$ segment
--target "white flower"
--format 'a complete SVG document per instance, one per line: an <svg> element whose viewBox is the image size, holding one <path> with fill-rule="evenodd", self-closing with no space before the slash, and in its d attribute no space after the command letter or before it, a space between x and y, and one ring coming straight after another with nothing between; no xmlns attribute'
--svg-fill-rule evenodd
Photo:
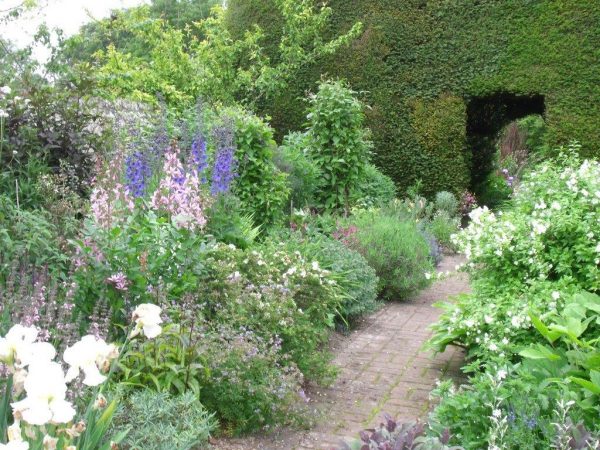
<svg viewBox="0 0 600 450"><path fill-rule="evenodd" d="M544 234L547 230L548 226L543 223L538 221L533 220L535 221L532 221L532 226L534 234Z"/></svg>
<svg viewBox="0 0 600 450"><path fill-rule="evenodd" d="M556 210L560 210L561 208L561 206L559 202L555 201L553 201L551 205L551 209Z"/></svg>
<svg viewBox="0 0 600 450"><path fill-rule="evenodd" d="M491 351L496 351L498 350L498 346L494 343L492 343L494 342L490 343L489 348Z"/></svg>
<svg viewBox="0 0 600 450"><path fill-rule="evenodd" d="M9 114L4 110L0 109L0 118L5 118L9 117Z"/></svg>
<svg viewBox="0 0 600 450"><path fill-rule="evenodd" d="M150 339L154 338L161 334L162 330L160 323L162 323L162 318L160 317L161 311L159 306L152 304L140 304L134 311L131 318L136 322L136 326L132 331L130 337L135 337L142 331L145 336Z"/></svg>
<svg viewBox="0 0 600 450"><path fill-rule="evenodd" d="M501 369L497 372L497 376L499 380L503 380L507 375L507 371L503 369Z"/></svg>
<svg viewBox="0 0 600 450"><path fill-rule="evenodd" d="M10 87L8 86L4 86L0 88L0 93L4 94L5 95L9 95L12 91Z"/></svg>
<svg viewBox="0 0 600 450"><path fill-rule="evenodd" d="M484 319L486 324L489 324L493 323L494 320L492 316L486 315Z"/></svg>
<svg viewBox="0 0 600 450"><path fill-rule="evenodd" d="M432 274L428 272L427 271L424 275L427 280L430 280L432 276Z"/></svg>
<svg viewBox="0 0 600 450"><path fill-rule="evenodd" d="M313 261L312 264L312 268L314 271L318 271L320 269L318 261Z"/></svg>
<svg viewBox="0 0 600 450"><path fill-rule="evenodd" d="M551 295L553 300L557 301L560 297L560 292L556 291L553 291Z"/></svg>
<svg viewBox="0 0 600 450"><path fill-rule="evenodd" d="M45 435L43 439L43 446L44 450L56 450L58 442L58 439L50 436L49 435Z"/></svg>
<svg viewBox="0 0 600 450"><path fill-rule="evenodd" d="M38 330L34 327L27 327L17 324L11 328L4 338L0 338L0 361L6 364L10 367L21 368L25 367L34 361L39 362L46 361L50 361L56 356L56 352L52 344L35 342L38 335Z"/></svg>
<svg viewBox="0 0 600 450"><path fill-rule="evenodd" d="M32 425L44 425L48 423L67 423L74 417L75 411L71 403L65 400L67 388L64 373L59 363L51 362L31 363L24 385L27 396L24 400L11 404L13 411L19 414L24 421Z"/></svg>
<svg viewBox="0 0 600 450"><path fill-rule="evenodd" d="M111 360L118 356L118 351L114 344L108 344L102 339L97 339L92 335L87 335L72 346L66 349L63 356L64 361L70 366L66 375L66 381L70 382L79 375L80 371L84 372L85 376L83 383L89 386L96 386L102 383L106 380L106 376L101 374L99 370L107 371Z"/></svg>
<svg viewBox="0 0 600 450"><path fill-rule="evenodd" d="M16 441L22 441L22 435L21 431L20 422L19 420L15 420L13 424L7 428L7 435L9 442Z"/></svg>
<svg viewBox="0 0 600 450"><path fill-rule="evenodd" d="M500 409L494 409L492 413L493 417L497 418L501 417L502 414Z"/></svg>

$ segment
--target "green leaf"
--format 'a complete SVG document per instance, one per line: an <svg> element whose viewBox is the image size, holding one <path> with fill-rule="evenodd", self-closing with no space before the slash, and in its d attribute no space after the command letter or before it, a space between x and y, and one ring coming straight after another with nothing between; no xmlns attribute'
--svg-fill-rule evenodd
<svg viewBox="0 0 600 450"><path fill-rule="evenodd" d="M561 356L555 353L550 349L540 344L536 344L536 346L527 348L520 351L519 355L525 358L532 359L548 359L554 361L560 360Z"/></svg>
<svg viewBox="0 0 600 450"><path fill-rule="evenodd" d="M570 377L569 380L581 386L587 390L597 395L600 395L600 385L584 379L576 377Z"/></svg>

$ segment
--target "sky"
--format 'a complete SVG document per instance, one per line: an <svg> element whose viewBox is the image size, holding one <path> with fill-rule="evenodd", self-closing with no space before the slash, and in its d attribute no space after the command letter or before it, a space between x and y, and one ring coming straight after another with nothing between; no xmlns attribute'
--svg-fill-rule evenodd
<svg viewBox="0 0 600 450"><path fill-rule="evenodd" d="M74 35L83 24L95 19L100 19L108 16L111 10L136 6L147 2L147 0L44 0L41 11L35 11L7 24L0 24L0 35L10 40L19 47L25 46L32 42L33 36L41 24L45 22L49 28L61 28L67 36ZM22 0L0 0L0 12L22 3ZM34 55L39 61L46 61L49 52L43 48L35 48Z"/></svg>

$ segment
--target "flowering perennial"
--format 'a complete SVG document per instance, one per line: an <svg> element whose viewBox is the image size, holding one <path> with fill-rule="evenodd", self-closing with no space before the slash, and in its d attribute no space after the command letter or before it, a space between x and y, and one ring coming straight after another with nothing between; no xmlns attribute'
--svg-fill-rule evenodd
<svg viewBox="0 0 600 450"><path fill-rule="evenodd" d="M29 444L21 432L21 423L25 422L27 426L25 434L32 439L43 436L43 448L57 448L58 439L47 434L46 425L67 424L73 420L77 412L72 404L67 398L67 384L74 380L83 372L83 384L96 387L106 381L111 362L120 355L117 347L91 335L85 336L64 351L63 359L69 366L66 376L61 365L53 360L57 352L51 344L37 341L39 332L34 326L28 327L18 324L13 326L5 336L0 338L0 360L6 367L13 382L12 401L13 422L7 429L8 444L0 444L0 449L29 449ZM162 330L158 323L163 322L160 318L160 308L154 305L140 305L134 314L137 333L142 329L146 337L153 338L159 335ZM68 438L78 437L86 428L85 423L81 422L62 430ZM106 401L102 396L95 401L95 405L106 405ZM66 442L64 450L72 450L76 448Z"/></svg>
<svg viewBox="0 0 600 450"><path fill-rule="evenodd" d="M179 227L189 229L202 229L206 223L206 218L204 214L204 209L207 203L207 199L202 191L200 182L197 173L186 173L180 161L178 148L172 148L165 156L163 168L164 173L158 188L152 196L151 206L155 209L169 213L174 224Z"/></svg>

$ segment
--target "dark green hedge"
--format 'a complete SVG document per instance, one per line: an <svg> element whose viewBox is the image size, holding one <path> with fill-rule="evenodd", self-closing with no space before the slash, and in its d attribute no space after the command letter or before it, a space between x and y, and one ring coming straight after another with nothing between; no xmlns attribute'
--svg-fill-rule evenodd
<svg viewBox="0 0 600 450"><path fill-rule="evenodd" d="M459 191L468 186L471 156L466 144L466 105L470 98L505 92L521 95L539 94L545 97L545 113L552 145L577 139L583 143L582 151L585 156L600 155L600 13L600 2L587 0L333 0L328 3L333 9L330 34L346 31L356 20L364 23L364 33L351 47L302 71L284 95L259 105L260 112L269 115L280 135L303 126L306 103L302 101L307 90L314 90L316 81L324 74L347 79L355 90L364 92L365 100L372 108L368 113L368 124L372 130L375 144L375 163L398 184L401 192L421 177L427 195L439 190ZM272 0L230 0L228 12L232 30L238 33L255 22L264 26L268 33L277 34L282 24Z"/></svg>

